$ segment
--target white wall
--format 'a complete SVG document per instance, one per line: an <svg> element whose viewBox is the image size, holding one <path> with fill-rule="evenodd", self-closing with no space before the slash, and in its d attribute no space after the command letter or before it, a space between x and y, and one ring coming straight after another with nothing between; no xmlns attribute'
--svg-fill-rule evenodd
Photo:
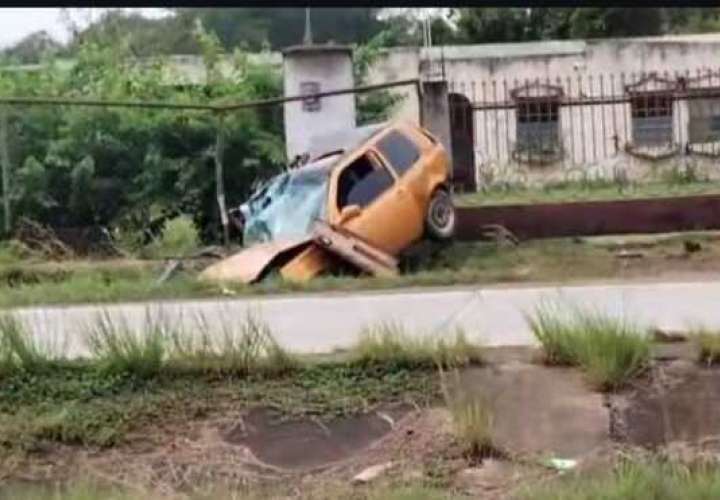
<svg viewBox="0 0 720 500"><path fill-rule="evenodd" d="M509 91L530 81L562 86L566 94L574 96L621 96L625 94L624 85L640 78L642 72L658 72L659 76L673 79L679 75L697 76L699 72L720 71L720 34L673 37L478 45L423 49L393 48L373 67L372 76L378 82L417 77L423 73L424 61L430 57L437 63L443 54L450 91L464 94L472 102L511 101ZM642 179L654 175L659 164L674 165L688 162L681 154L663 161L642 160L623 151L624 145L631 141L631 120L629 103L560 107L560 129L566 154L558 163L541 167L532 167L512 161L511 156L515 141L515 109L475 112L475 155L479 173L489 178L508 179L519 182L563 179L588 172L602 176L615 175L619 170L631 178ZM673 122L675 141L681 145L686 138L687 112L685 102L675 102ZM407 99L397 110L398 117L417 115L417 100ZM708 163L701 158L690 158L701 164ZM720 85L719 76L714 84ZM619 146L616 150L614 135Z"/></svg>
<svg viewBox="0 0 720 500"><path fill-rule="evenodd" d="M290 159L306 151L313 136L331 133L355 126L355 101L353 93L344 95L321 98L321 107L319 111L313 112L303 110L303 101L284 103L285 131L287 154ZM307 50L292 51L284 55L284 91L286 96L301 95L301 82L312 81L320 83L320 92L352 88L354 86L352 66L351 52L334 49L324 50L314 48Z"/></svg>

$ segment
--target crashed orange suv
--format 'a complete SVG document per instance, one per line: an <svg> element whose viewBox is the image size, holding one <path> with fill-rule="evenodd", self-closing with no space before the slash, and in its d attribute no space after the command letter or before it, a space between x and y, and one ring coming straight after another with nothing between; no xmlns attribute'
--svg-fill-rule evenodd
<svg viewBox="0 0 720 500"><path fill-rule="evenodd" d="M455 226L455 213L449 185L449 162L447 153L439 141L423 128L403 121L363 127L316 139L306 156L309 160L303 165L278 175L262 186L238 210L243 223L244 250L206 269L200 277L216 281L257 282L270 268L279 268L284 279L304 281L332 268L333 259L329 252L313 240L313 228L319 220L340 228L394 257L424 237L442 240L453 238Z"/></svg>

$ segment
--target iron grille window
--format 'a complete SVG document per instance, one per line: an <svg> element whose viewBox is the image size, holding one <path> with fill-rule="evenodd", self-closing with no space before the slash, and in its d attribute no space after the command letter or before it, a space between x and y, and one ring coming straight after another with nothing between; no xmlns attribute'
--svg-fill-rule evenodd
<svg viewBox="0 0 720 500"><path fill-rule="evenodd" d="M544 98L524 98L516 102L516 138L517 144L516 148L517 152L554 153L559 149L559 113L560 103L558 99L554 97Z"/></svg>
<svg viewBox="0 0 720 500"><path fill-rule="evenodd" d="M720 99L716 98L708 98L706 99L692 99L688 100L688 142L697 144L710 143L720 141Z"/></svg>
<svg viewBox="0 0 720 500"><path fill-rule="evenodd" d="M632 137L634 144L641 146L655 146L671 144L673 136L673 102L672 95L665 93L642 93L631 96Z"/></svg>
<svg viewBox="0 0 720 500"><path fill-rule="evenodd" d="M309 112L316 112L321 110L321 103L319 97L309 97L302 101L303 110ZM301 95L309 95L316 94L320 92L320 84L317 82L302 82L300 85Z"/></svg>

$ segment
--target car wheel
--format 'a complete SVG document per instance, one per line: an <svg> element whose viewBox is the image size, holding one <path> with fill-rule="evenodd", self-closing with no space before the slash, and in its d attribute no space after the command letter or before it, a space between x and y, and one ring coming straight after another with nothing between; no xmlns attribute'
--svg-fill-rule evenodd
<svg viewBox="0 0 720 500"><path fill-rule="evenodd" d="M454 236L456 220L455 210L450 193L443 189L438 189L433 194L429 204L426 216L426 231L429 238L437 240L446 240L450 239Z"/></svg>

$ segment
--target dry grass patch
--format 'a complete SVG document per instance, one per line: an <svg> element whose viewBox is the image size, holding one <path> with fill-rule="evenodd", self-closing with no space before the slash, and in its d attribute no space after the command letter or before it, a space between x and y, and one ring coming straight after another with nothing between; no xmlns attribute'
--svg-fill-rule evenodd
<svg viewBox="0 0 720 500"><path fill-rule="evenodd" d="M452 334L446 336L442 334L431 336L411 336L400 323L392 322L383 322L376 325L364 328L358 341L352 349L352 359L359 364L375 364L382 363L411 368L427 366L440 366L444 368L452 368L482 363L482 351L481 347L468 341L464 330L458 329Z"/></svg>
<svg viewBox="0 0 720 500"><path fill-rule="evenodd" d="M694 339L698 347L698 361L709 366L720 363L720 332L714 331L704 328L700 328L690 333L690 338Z"/></svg>

